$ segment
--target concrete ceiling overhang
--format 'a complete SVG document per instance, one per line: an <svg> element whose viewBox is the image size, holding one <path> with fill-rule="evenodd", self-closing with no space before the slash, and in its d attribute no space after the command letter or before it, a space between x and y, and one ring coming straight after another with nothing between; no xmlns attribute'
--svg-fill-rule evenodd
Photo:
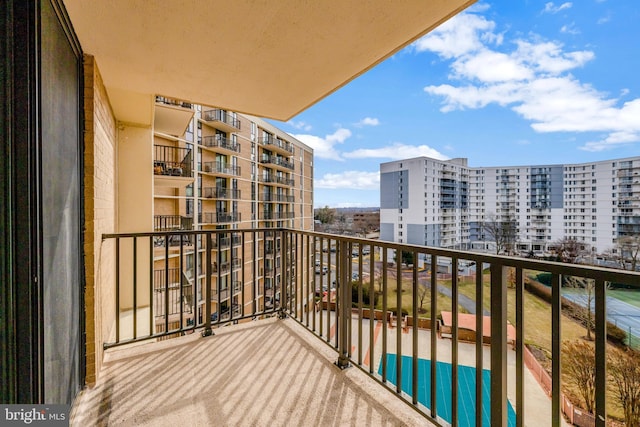
<svg viewBox="0 0 640 427"><path fill-rule="evenodd" d="M345 84L470 5L474 0L200 0L63 0L84 52L94 55L107 89L140 94L159 94L274 119L287 120Z"/></svg>

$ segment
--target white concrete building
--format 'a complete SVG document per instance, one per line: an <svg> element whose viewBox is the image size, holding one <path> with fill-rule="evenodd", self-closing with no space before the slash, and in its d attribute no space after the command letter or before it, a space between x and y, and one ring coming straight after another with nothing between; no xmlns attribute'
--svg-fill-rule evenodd
<svg viewBox="0 0 640 427"><path fill-rule="evenodd" d="M564 237L575 239L588 245L595 254L614 248L617 237L632 234L640 234L640 157L575 164L482 167L468 167L466 157L443 161L425 157L419 157L380 164L380 221L381 239L390 241L431 246L494 251L495 245L483 230L482 223L493 218L498 222L513 222L516 230L516 251L520 253L544 253L552 243Z"/></svg>

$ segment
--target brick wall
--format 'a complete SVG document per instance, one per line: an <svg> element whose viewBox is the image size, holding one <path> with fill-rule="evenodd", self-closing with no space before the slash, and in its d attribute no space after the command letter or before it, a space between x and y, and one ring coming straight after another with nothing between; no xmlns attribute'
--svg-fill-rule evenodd
<svg viewBox="0 0 640 427"><path fill-rule="evenodd" d="M85 173L84 181L85 225L84 242L86 286L85 292L86 338L86 383L90 385L95 383L101 365L103 352L102 343L111 331L114 320L114 293L113 280L115 261L115 253L112 241L102 242L101 234L116 232L115 191L115 167L116 123L102 79L93 56L84 55L84 150Z"/></svg>

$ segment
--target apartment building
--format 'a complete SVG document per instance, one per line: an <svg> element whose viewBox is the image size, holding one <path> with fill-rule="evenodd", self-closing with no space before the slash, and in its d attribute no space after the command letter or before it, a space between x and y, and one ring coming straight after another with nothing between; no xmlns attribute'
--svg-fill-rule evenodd
<svg viewBox="0 0 640 427"><path fill-rule="evenodd" d="M640 157L627 158L576 164L480 167L469 167L467 158L458 158L445 161L424 157L382 163L380 167L381 179L381 239L414 244L485 251L495 251L495 243L483 225L488 222L513 224L515 234L514 251L518 253L544 253L558 240L566 237L585 243L595 255L614 248L619 237L640 233Z"/></svg>
<svg viewBox="0 0 640 427"><path fill-rule="evenodd" d="M255 234L255 239L242 239L241 234L230 231L241 229L290 228L313 231L313 149L260 118L156 95L153 143L153 230L161 232L189 230L228 229L230 233L220 234L210 243L213 248L211 262L213 274L211 288L213 293L211 314L214 318L241 314L245 305L261 310L274 304L280 298L272 292L281 279L279 274L272 274L281 261L271 249L258 255L260 273L258 281L246 282L241 278L251 276L253 265L241 261L240 253L253 253L264 239L270 239L273 248L280 244L277 238L264 232ZM168 235L155 238L154 270L153 279L155 328L157 333L193 322L196 315L201 323L205 312L204 302L206 250L208 242L197 239Z"/></svg>

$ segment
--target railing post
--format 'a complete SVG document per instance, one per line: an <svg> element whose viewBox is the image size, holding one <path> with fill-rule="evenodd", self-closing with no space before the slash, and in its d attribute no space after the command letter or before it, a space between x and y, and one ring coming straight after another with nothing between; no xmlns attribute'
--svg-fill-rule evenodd
<svg viewBox="0 0 640 427"><path fill-rule="evenodd" d="M280 285L281 289L280 306L278 312L278 319L284 319L288 316L286 310L289 305L289 295L287 291L289 282L289 274L282 274ZM282 271L285 271L285 263L287 262L290 249L289 248L290 231L278 231L278 236L280 236L281 260ZM277 255L277 238L274 230L273 246L272 249L274 253L272 269L274 269L272 289L273 289L273 306L275 310L275 298L277 293L276 278L276 272L275 267ZM290 271L288 268L286 271Z"/></svg>
<svg viewBox="0 0 640 427"><path fill-rule="evenodd" d="M211 286L212 264L212 257L211 253L212 245L212 236L210 232L206 234L207 245L206 243L205 262L205 327L202 336L204 337L214 335L211 326Z"/></svg>
<svg viewBox="0 0 640 427"><path fill-rule="evenodd" d="M348 241L341 240L336 243L340 246L336 253L339 258L336 263L339 263L337 286L339 294L338 304L336 308L338 316L338 335L339 333L338 347L339 357L335 364L341 369L344 369L350 366L349 360L348 335L349 320L351 316L351 300L350 279L348 275L350 259L350 253L348 250Z"/></svg>
<svg viewBox="0 0 640 427"><path fill-rule="evenodd" d="M606 426L607 413L606 409L607 393L607 380L606 365L607 357L606 353L607 335L606 302L606 283L598 278L595 282L595 364L596 381L595 398L595 407L596 417L595 426L602 427ZM631 334L629 334L629 347L631 347Z"/></svg>
<svg viewBox="0 0 640 427"><path fill-rule="evenodd" d="M490 351L491 359L491 382L490 386L491 426L507 426L507 329L506 325L507 317L507 295L506 291L507 267L494 261L491 265L491 343Z"/></svg>

